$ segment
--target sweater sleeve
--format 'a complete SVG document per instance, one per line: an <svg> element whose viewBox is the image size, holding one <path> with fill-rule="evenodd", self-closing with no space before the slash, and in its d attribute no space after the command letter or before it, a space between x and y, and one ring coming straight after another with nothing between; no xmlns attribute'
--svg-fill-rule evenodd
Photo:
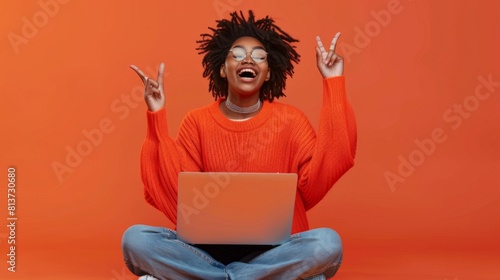
<svg viewBox="0 0 500 280"><path fill-rule="evenodd" d="M146 138L142 146L140 164L141 162L141 178L144 185L144 194L147 202L165 214L169 220L175 224L177 216L177 190L178 176L179 172L187 168L192 169L193 162L189 163L187 154L185 148L179 142L169 137L166 116L166 109L164 108L156 112L147 111L147 129Z"/></svg>
<svg viewBox="0 0 500 280"><path fill-rule="evenodd" d="M307 139L298 155L302 158L299 161L299 183L298 187L306 209L309 210L319 202L331 188L335 182L339 180L354 164L357 138L356 125L353 111L347 100L345 89L345 76L323 79L323 103L320 115L320 120L317 137L314 139Z"/></svg>

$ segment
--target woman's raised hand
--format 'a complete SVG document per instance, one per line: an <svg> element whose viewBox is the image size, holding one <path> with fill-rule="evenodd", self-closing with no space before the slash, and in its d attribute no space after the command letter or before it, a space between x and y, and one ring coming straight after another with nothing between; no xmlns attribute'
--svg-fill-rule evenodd
<svg viewBox="0 0 500 280"><path fill-rule="evenodd" d="M150 111L155 112L161 109L165 106L165 97L163 85L164 73L164 63L161 63L159 67L158 72L157 81L150 78L135 65L129 65L139 76L144 84L145 88L144 96L147 106Z"/></svg>
<svg viewBox="0 0 500 280"><path fill-rule="evenodd" d="M343 75L344 62L342 57L335 53L335 50L338 39L341 36L339 31L334 37L331 43L328 51L326 51L321 40L319 36L316 36L317 46L316 45L317 66L323 78L328 78Z"/></svg>

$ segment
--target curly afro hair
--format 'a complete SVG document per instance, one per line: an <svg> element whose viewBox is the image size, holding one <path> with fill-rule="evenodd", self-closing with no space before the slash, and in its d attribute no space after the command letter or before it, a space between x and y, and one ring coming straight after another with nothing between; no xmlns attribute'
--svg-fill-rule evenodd
<svg viewBox="0 0 500 280"><path fill-rule="evenodd" d="M294 72L294 66L292 62L296 64L300 61L300 55L296 52L294 43L299 41L293 38L276 25L274 20L268 16L264 18L256 20L253 11L248 11L248 19L245 19L243 12L232 12L230 20L225 19L217 20L217 27L213 28L209 27L213 34L201 34L202 39L197 41L199 54L204 54L202 64L204 68L203 77L209 79L209 90L215 98L226 98L228 94L228 81L220 76L220 67L224 64L230 48L234 41L244 36L254 37L262 43L268 53L268 64L271 71L270 79L263 84L260 90L260 99L272 101L282 96L287 96L282 92L285 88L287 76L292 77Z"/></svg>

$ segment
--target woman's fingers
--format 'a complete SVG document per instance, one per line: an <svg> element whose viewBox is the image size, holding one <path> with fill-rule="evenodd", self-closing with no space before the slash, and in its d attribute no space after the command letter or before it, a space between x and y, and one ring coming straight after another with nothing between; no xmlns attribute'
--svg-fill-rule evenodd
<svg viewBox="0 0 500 280"><path fill-rule="evenodd" d="M155 88L159 88L159 83L154 80L147 77L145 78L147 79L145 84L146 88L150 87Z"/></svg>
<svg viewBox="0 0 500 280"><path fill-rule="evenodd" d="M134 65L130 65L130 68L134 70L136 72L143 82L147 90L149 88L147 87L159 88L161 84L161 86L163 86L164 68L164 64L162 63L161 62L158 74L158 81L156 81L150 78L141 70L136 66Z"/></svg>
<svg viewBox="0 0 500 280"><path fill-rule="evenodd" d="M146 74L140 70L137 66L133 65L130 65L130 68L134 70L138 75L141 79L145 85L146 85L146 84L148 80L148 78Z"/></svg>
<svg viewBox="0 0 500 280"><path fill-rule="evenodd" d="M320 38L320 36L316 36L317 46L319 49L321 54L323 55L325 53L325 49L322 42Z"/></svg>
<svg viewBox="0 0 500 280"><path fill-rule="evenodd" d="M141 79L145 86L144 97L149 110L155 112L163 108L165 103L165 99L163 90L164 70L164 65L165 64L161 63L159 69L158 75L156 81L148 76L135 65L130 65L130 68L136 72Z"/></svg>
<svg viewBox="0 0 500 280"><path fill-rule="evenodd" d="M332 66L335 60L337 55L336 56L335 50L338 39L340 36L340 32L338 32L334 37L332 40L328 53L326 56L324 63L330 66Z"/></svg>
<svg viewBox="0 0 500 280"><path fill-rule="evenodd" d="M156 88L151 88L150 91L150 95L156 98L161 98L161 93L160 89Z"/></svg>
<svg viewBox="0 0 500 280"><path fill-rule="evenodd" d="M317 45L315 48L316 52L316 56L318 65L320 65L323 61L323 59L321 51L319 47Z"/></svg>
<svg viewBox="0 0 500 280"><path fill-rule="evenodd" d="M159 69L158 71L158 75L157 79L158 83L156 87L160 87L158 88L163 89L164 70L164 63L160 63Z"/></svg>
<svg viewBox="0 0 500 280"><path fill-rule="evenodd" d="M341 34L340 32L339 33L338 31L332 40L331 44L330 45L330 50L334 50L332 51L335 52L336 45L339 38Z"/></svg>

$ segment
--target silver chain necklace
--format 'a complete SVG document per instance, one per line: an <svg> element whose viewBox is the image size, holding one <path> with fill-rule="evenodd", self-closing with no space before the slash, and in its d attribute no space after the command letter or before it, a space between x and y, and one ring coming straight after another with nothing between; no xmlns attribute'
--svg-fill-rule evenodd
<svg viewBox="0 0 500 280"><path fill-rule="evenodd" d="M228 109L233 112L243 114L248 114L256 112L260 109L261 103L260 98L257 102L257 103L251 106L247 107L241 107L233 103L229 100L229 96L228 98L226 98L225 104Z"/></svg>

